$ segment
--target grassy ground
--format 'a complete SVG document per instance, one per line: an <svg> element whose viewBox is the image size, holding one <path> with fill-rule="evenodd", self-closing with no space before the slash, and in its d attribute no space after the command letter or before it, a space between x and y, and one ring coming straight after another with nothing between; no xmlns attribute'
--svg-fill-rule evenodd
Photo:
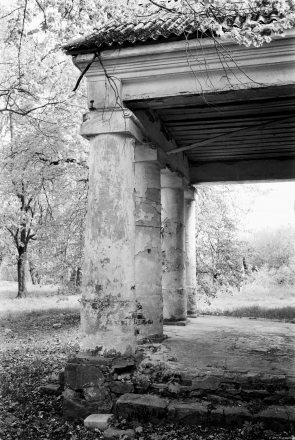
<svg viewBox="0 0 295 440"><path fill-rule="evenodd" d="M17 299L17 301L14 301L17 294L17 284L13 282L1 281L0 284L0 317L9 315L13 316L17 313L42 312L53 310L58 310L63 312L74 311L78 311L80 308L79 295L58 295L58 286L41 286L37 285L35 286L28 282L28 294L26 298Z"/></svg>
<svg viewBox="0 0 295 440"><path fill-rule="evenodd" d="M251 317L284 320L291 321L295 319L295 287L291 286L264 286L253 283L242 287L239 292L237 289L227 293L218 292L216 297L209 300L204 296L199 296L197 304L199 312L204 313L220 314L229 316L242 317Z"/></svg>
<svg viewBox="0 0 295 440"><path fill-rule="evenodd" d="M39 287L29 286L29 296L23 300L15 299L16 293L16 285L12 283L1 283L0 288L0 440L83 440L101 439L103 435L99 432L88 432L83 426L83 420L78 420L74 423L69 423L62 418L62 397L44 395L39 392L39 387L50 382L64 366L68 357L79 350L79 297L74 295L69 297L58 295L55 287ZM276 434L269 432L262 432L259 428L259 433L255 436L255 428L229 431L227 429L197 426L193 427L182 427L171 425L160 427L149 425L143 427L142 432L136 433L136 440L174 440L178 439L193 440L204 440L273 439L292 439L286 433Z"/></svg>

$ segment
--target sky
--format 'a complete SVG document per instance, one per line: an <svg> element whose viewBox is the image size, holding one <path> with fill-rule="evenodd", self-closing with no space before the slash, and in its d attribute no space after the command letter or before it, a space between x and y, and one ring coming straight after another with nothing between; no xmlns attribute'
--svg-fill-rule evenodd
<svg viewBox="0 0 295 440"><path fill-rule="evenodd" d="M267 193L256 199L252 207L252 212L247 217L245 223L249 229L260 229L266 227L276 227L282 225L293 224L295 227L295 181L293 182L264 183L262 184L257 184L267 192Z"/></svg>

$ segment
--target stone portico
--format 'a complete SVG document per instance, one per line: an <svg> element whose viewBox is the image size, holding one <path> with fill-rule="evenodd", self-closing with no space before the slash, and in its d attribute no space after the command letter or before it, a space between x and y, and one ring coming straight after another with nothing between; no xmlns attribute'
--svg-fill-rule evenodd
<svg viewBox="0 0 295 440"><path fill-rule="evenodd" d="M108 412L117 396L126 392L144 392L148 373L143 365L144 343L160 342L164 339L163 324L186 323L187 317L196 315L195 220L195 186L206 183L248 182L273 180L293 180L295 176L294 113L294 95L295 73L294 49L295 33L289 30L285 39L277 39L261 48L243 47L226 41L221 44L230 55L224 65L213 42L209 39L202 41L201 56L199 39L165 39L158 42L131 43L126 40L122 47L115 41L110 46L82 40L65 47L81 72L87 68L88 100L89 111L84 117L80 134L90 141L89 176L89 194L83 275L81 322L82 342L80 355L66 366L66 385L68 389L68 405L80 405L86 415L94 411ZM128 380L118 393L117 377L125 374Z"/></svg>

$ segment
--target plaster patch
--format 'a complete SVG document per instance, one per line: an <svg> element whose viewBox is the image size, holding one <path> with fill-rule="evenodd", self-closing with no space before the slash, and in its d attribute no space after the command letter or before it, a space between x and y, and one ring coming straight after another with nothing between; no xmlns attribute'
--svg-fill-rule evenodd
<svg viewBox="0 0 295 440"><path fill-rule="evenodd" d="M140 210L136 210L136 221L142 221L140 220L150 221L152 220L155 214L153 213L147 213L145 210L141 209Z"/></svg>

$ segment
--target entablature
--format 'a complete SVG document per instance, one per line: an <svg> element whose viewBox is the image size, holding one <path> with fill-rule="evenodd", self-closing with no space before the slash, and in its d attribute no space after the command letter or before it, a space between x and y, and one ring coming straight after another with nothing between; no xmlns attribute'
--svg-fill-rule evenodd
<svg viewBox="0 0 295 440"><path fill-rule="evenodd" d="M257 85L270 86L295 83L295 32L292 30L287 32L285 38L278 38L260 48L243 46L235 43L218 40L204 40L194 39L186 41L168 42L164 43L111 50L105 50L99 53L97 58L92 63L86 74L89 83L106 78L106 74L112 77L119 78L122 83L122 98L126 103L138 99L153 99L170 96L200 93L257 87ZM75 63L81 71L93 60L93 54L82 54L75 57Z"/></svg>

